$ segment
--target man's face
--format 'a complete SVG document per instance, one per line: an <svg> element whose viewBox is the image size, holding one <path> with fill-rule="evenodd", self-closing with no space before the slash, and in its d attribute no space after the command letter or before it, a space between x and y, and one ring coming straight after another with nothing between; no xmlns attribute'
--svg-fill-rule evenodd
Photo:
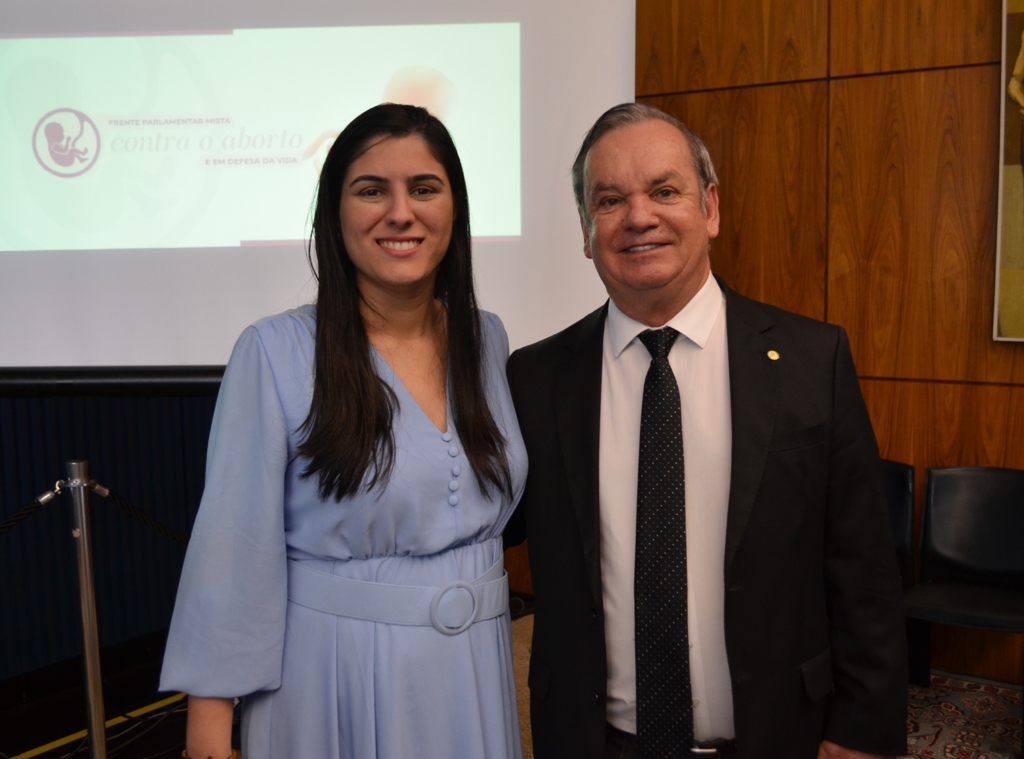
<svg viewBox="0 0 1024 759"><path fill-rule="evenodd" d="M638 320L658 327L684 307L705 282L710 272L709 241L718 235L719 225L717 186L712 184L706 189L705 208L701 208L700 185L686 138L673 126L661 120L652 120L615 129L601 137L592 147L585 164L585 203L590 221L582 219L585 255L591 258L611 298L624 313Z"/></svg>

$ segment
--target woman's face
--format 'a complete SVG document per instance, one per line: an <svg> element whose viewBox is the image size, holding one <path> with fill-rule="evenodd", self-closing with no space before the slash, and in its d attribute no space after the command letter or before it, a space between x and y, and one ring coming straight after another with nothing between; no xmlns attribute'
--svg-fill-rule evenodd
<svg viewBox="0 0 1024 759"><path fill-rule="evenodd" d="M448 176L443 166L431 153L426 142L418 136L379 139L352 163L343 181L340 220L344 243L357 272L357 282L363 295L410 292L426 286L432 294L437 268L444 257L451 239L454 214L454 204Z"/></svg>

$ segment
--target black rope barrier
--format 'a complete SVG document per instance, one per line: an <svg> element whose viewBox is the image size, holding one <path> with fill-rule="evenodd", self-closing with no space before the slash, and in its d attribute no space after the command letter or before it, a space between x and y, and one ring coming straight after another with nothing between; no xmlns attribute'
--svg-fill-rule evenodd
<svg viewBox="0 0 1024 759"><path fill-rule="evenodd" d="M41 501L37 498L0 523L0 535L4 534L12 529L25 519L47 504L45 501Z"/></svg>
<svg viewBox="0 0 1024 759"><path fill-rule="evenodd" d="M155 531L166 538L186 545L190 540L187 536L166 526L154 518L142 512L127 500L104 488L94 487L94 492L110 501L123 511L145 526Z"/></svg>
<svg viewBox="0 0 1024 759"><path fill-rule="evenodd" d="M94 493L110 501L127 514L143 525L155 531L159 534L173 541L186 545L190 541L187 536L168 527L151 516L141 511L127 500L95 482L91 482L90 486ZM44 506L61 492L63 482L59 482L55 490L41 495L6 519L0 522L0 536L9 531Z"/></svg>

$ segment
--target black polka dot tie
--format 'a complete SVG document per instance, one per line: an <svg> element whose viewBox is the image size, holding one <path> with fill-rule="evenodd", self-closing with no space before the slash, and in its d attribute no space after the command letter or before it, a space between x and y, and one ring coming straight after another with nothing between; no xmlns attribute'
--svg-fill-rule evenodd
<svg viewBox="0 0 1024 759"><path fill-rule="evenodd" d="M667 357L678 333L669 327L639 334L639 338L653 358L644 383L639 454L635 573L635 609L637 740L643 756L658 759L689 756L694 744L688 637L683 440L679 389Z"/></svg>

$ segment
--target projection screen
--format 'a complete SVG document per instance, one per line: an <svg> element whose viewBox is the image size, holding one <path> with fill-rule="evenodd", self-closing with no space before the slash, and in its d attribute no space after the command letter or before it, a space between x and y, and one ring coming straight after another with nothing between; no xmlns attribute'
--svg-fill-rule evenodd
<svg viewBox="0 0 1024 759"><path fill-rule="evenodd" d="M609 0L504 3L443 0L432 2L323 3L315 0L175 3L42 0L6 10L0 37L0 368L87 367L192 367L224 365L238 333L253 320L313 300L314 286L304 251L319 168L334 137L352 117L379 101L413 102L427 106L446 122L459 148L469 183L476 273L481 305L503 317L514 347L546 336L600 304L604 292L585 257L568 174L574 152L590 123L608 106L633 98L634 3Z"/></svg>

